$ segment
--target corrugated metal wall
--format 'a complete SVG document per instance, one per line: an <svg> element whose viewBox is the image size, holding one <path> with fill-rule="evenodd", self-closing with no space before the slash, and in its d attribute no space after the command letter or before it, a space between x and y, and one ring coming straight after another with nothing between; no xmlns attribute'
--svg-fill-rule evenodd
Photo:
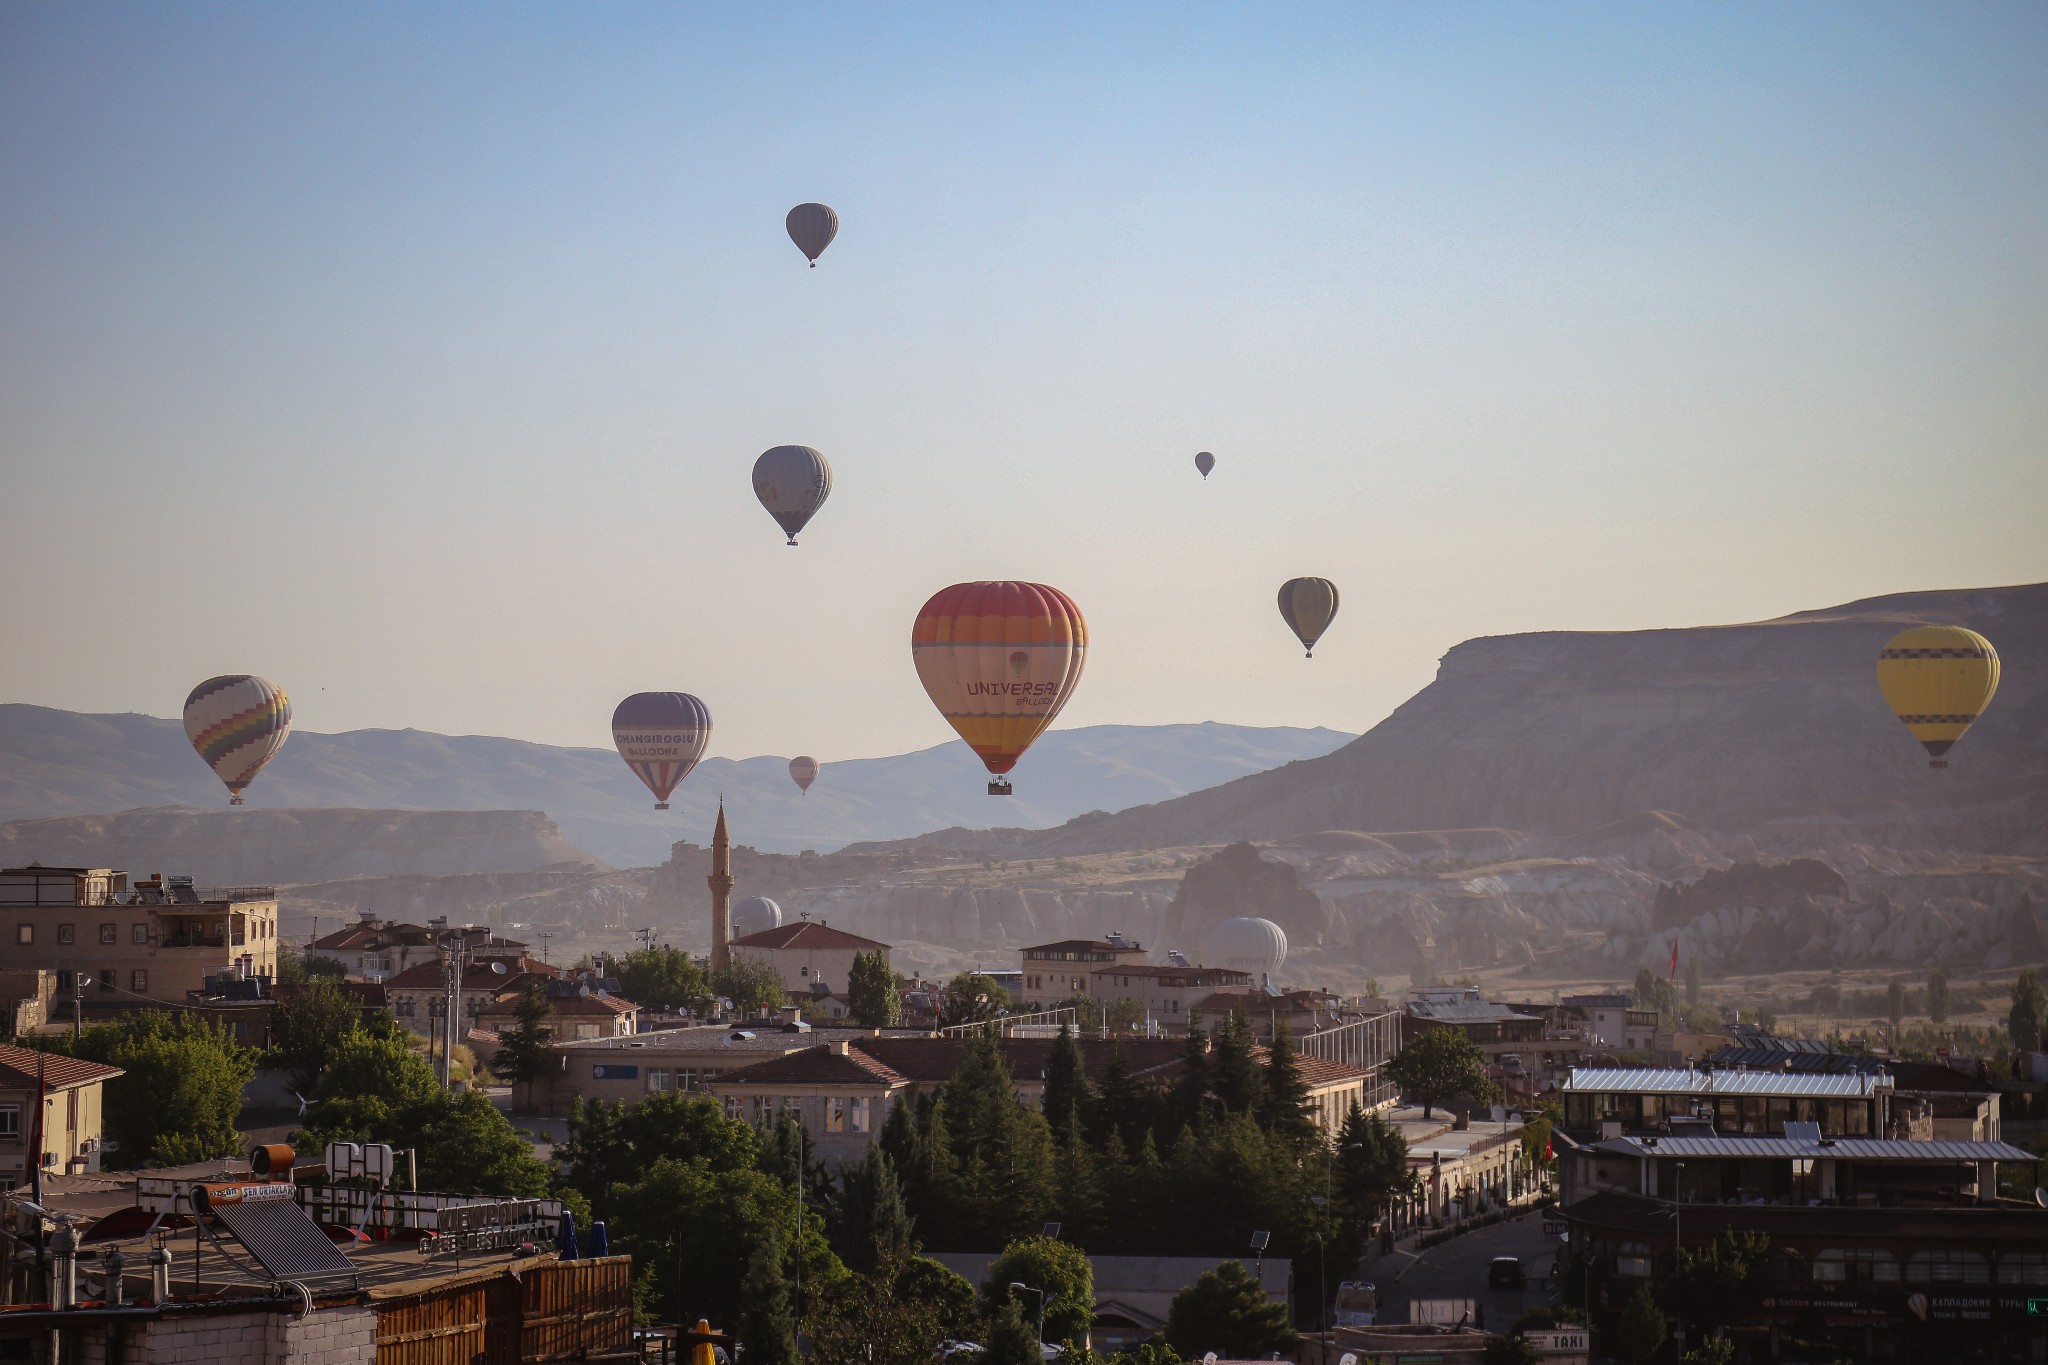
<svg viewBox="0 0 2048 1365"><path fill-rule="evenodd" d="M631 1357L631 1258L621 1256L571 1262L541 1262L378 1301L377 1365L542 1365L546 1362Z"/></svg>

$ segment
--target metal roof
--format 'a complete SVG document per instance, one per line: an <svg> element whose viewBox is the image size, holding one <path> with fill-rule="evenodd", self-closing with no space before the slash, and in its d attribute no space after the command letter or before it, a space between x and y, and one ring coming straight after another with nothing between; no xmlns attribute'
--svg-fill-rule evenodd
<svg viewBox="0 0 2048 1365"><path fill-rule="evenodd" d="M1880 1089L1891 1089L1893 1079L1887 1075L1765 1072L1723 1068L1708 1072L1686 1068L1624 1067L1574 1067L1560 1088L1563 1093L1590 1093L1825 1097L1865 1098Z"/></svg>
<svg viewBox="0 0 2048 1365"><path fill-rule="evenodd" d="M1538 1022L1536 1016L1524 1015L1505 1005L1482 1001L1433 1002L1429 1001L1410 1001L1407 1006L1408 1013L1413 1017L1434 1022L1457 1023L1495 1022L1522 1019Z"/></svg>
<svg viewBox="0 0 2048 1365"><path fill-rule="evenodd" d="M1894 1140L1871 1138L1839 1138L1830 1142L1771 1136L1657 1137L1652 1146L1642 1137L1624 1137L1595 1144L1595 1150L1630 1156L1777 1159L1801 1159L1920 1162L2034 1161L2033 1153L2004 1142Z"/></svg>

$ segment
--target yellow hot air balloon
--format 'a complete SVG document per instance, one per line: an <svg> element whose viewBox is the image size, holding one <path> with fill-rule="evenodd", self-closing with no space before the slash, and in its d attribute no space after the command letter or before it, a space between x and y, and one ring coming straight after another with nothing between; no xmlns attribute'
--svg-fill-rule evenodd
<svg viewBox="0 0 2048 1365"><path fill-rule="evenodd" d="M1999 658L1991 642L1975 632L1958 626L1918 626L1896 635L1882 648L1877 666L1877 680L1885 700L1931 755L1930 768L1947 768L1944 756L1976 720L1994 696L2000 676Z"/></svg>

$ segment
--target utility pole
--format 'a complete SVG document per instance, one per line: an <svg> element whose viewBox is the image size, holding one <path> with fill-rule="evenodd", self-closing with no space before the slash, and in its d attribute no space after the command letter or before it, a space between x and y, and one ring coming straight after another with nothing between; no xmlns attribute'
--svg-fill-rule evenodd
<svg viewBox="0 0 2048 1365"><path fill-rule="evenodd" d="M539 936L541 940L543 952L543 964L548 966L548 945L553 935L550 931L542 931Z"/></svg>
<svg viewBox="0 0 2048 1365"><path fill-rule="evenodd" d="M83 977L82 972L74 970L72 986L72 1004L74 1045L82 1039L82 1011Z"/></svg>

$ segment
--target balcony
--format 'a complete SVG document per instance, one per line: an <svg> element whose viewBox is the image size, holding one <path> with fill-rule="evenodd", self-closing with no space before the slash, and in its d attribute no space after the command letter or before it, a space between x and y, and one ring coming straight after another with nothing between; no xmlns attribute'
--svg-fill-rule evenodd
<svg viewBox="0 0 2048 1365"><path fill-rule="evenodd" d="M227 935L179 934L165 936L159 945L164 948L209 948L222 949L229 946ZM239 945L242 940L238 935L233 942Z"/></svg>

